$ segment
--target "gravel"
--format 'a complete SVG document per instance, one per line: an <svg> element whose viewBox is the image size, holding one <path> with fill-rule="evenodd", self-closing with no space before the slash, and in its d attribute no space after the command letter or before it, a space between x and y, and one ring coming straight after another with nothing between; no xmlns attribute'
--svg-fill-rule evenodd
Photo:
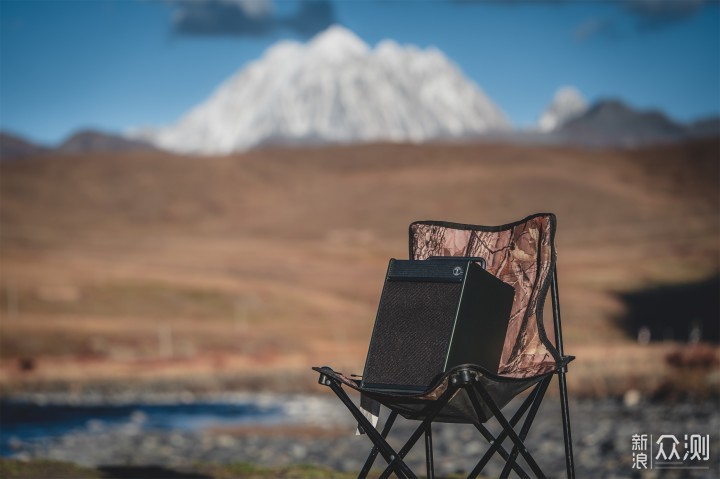
<svg viewBox="0 0 720 479"><path fill-rule="evenodd" d="M122 424L106 425L101 421L91 420L83 427L62 436L29 442L12 439L13 457L25 459L41 458L66 461L88 466L108 465L185 467L198 463L231 463L245 461L263 465L313 464L327 466L344 471L357 471L362 466L371 444L367 437L354 435L354 422L341 404L329 396L263 396L263 400L285 405L283 421L251 427L204 430L159 430L148 428L145 414L133 414ZM720 421L717 402L711 401L678 403L674 404L650 402L641 398L612 399L575 400L570 405L577 478L720 478ZM633 454L631 437L635 434L646 434L655 438L662 434L674 434L682 443L685 434L710 434L710 460L691 463L708 469L648 470L641 474L632 467ZM436 473L470 472L488 444L472 425L436 424L433 428ZM529 449L549 477L565 477L565 459L558 399L546 398L527 439ZM397 448L419 423L399 419L389 442ZM424 475L424 447L421 439L407 457L409 464ZM497 457L489 463L483 473L489 477L498 477L503 464ZM496 434L500 429L491 420L487 426ZM510 404L506 410L510 413L517 404Z"/></svg>

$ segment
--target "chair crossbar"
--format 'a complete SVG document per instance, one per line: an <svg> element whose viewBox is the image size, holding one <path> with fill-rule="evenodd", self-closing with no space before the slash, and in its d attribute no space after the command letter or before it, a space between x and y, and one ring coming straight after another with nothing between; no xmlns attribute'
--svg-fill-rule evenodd
<svg viewBox="0 0 720 479"><path fill-rule="evenodd" d="M412 448L423 433L425 433L434 419L454 395L458 387L457 382L451 381L447 388L437 400L425 407L419 416L424 416L423 420L403 446L398 453L402 460ZM387 479L392 469L388 466L385 470L379 477L379 479Z"/></svg>
<svg viewBox="0 0 720 479"><path fill-rule="evenodd" d="M485 388L478 384L479 387L469 389L469 395L472 403L476 410L480 410L480 398L485 402L499 423L510 439L518 449L519 452L528 464L537 477L543 479L546 477L535 460L530 454L522 440L509 423Z"/></svg>
<svg viewBox="0 0 720 479"><path fill-rule="evenodd" d="M500 455L505 461L509 461L510 455L502 445L502 442L495 438L491 432L484 426L482 424L476 423L475 425L477 429L490 444L494 452ZM522 479L529 479L529 475L527 473L517 462L513 462L511 466ZM477 477L477 474L484 468L485 464L483 464L479 467L476 467L467 478ZM492 455L487 455L488 460Z"/></svg>
<svg viewBox="0 0 720 479"><path fill-rule="evenodd" d="M524 442L534 420L545 393L553 376L549 376L539 383L534 392L536 396L533 400L528 412L526 418L521 427L520 433L518 435ZM500 475L500 479L506 479L509 477L510 469L510 464L515 462L518 454L518 450L517 447L513 447L510 457Z"/></svg>

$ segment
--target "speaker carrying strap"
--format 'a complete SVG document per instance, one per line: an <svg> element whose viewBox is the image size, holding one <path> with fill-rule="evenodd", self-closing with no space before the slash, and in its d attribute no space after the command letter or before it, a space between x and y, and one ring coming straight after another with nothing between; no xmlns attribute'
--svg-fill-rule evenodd
<svg viewBox="0 0 720 479"><path fill-rule="evenodd" d="M365 417L369 420L373 427L376 427L378 422L380 409L380 403L364 394L361 393L360 406L361 411ZM355 435L359 435L366 434L362 427L358 424Z"/></svg>

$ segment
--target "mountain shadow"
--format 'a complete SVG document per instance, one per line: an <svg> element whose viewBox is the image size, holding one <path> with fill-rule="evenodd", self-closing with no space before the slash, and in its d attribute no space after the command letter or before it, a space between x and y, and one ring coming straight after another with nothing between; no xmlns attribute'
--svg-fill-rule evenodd
<svg viewBox="0 0 720 479"><path fill-rule="evenodd" d="M625 306L626 314L618 319L619 324L629 335L636 337L645 336L645 340L707 341L719 343L720 315L720 274L698 282L667 285L626 293L617 294Z"/></svg>

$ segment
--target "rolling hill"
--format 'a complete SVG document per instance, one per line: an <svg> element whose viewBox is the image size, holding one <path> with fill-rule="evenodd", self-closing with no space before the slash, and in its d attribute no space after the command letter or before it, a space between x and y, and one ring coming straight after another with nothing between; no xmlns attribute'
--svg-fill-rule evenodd
<svg viewBox="0 0 720 479"><path fill-rule="evenodd" d="M407 258L407 224L416 219L436 219L479 224L502 224L541 210L558 214L559 270L567 352L585 354L584 368L602 363L610 347L636 347L613 322L625 310L619 294L654 286L701 280L717 273L719 252L718 141L711 140L648 149L585 151L568 148L492 144L372 145L257 150L243 154L210 158L181 157L161 152L92 153L33 158L1 164L1 286L0 383L11 384L120 378L155 380L159 378L248 378L267 373L283 385L282 374L292 373L303 383L309 365L328 364L356 373L361 370L388 257ZM641 370L659 367L656 355Z"/></svg>

